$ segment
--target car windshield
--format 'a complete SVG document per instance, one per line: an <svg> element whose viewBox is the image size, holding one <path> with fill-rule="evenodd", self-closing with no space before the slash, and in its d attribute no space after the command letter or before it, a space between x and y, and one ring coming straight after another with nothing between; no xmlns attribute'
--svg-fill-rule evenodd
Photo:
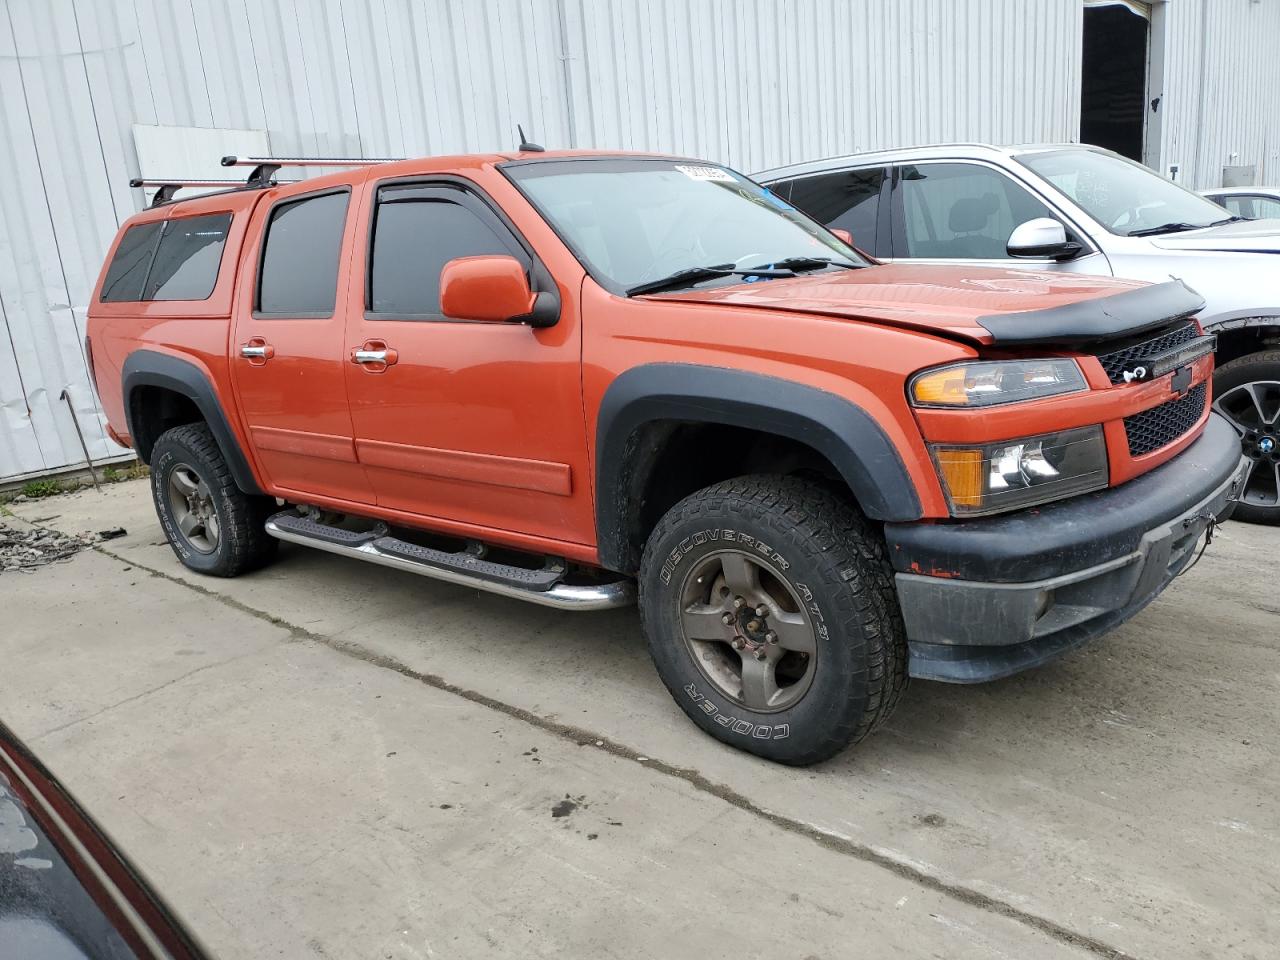
<svg viewBox="0 0 1280 960"><path fill-rule="evenodd" d="M670 277L676 286L705 282L750 282L835 265L865 265L867 261L829 232L770 191L721 166L691 161L638 158L534 160L508 164L501 168L537 208L598 282L615 293L634 292ZM745 268L761 268L765 275L741 275Z"/></svg>
<svg viewBox="0 0 1280 960"><path fill-rule="evenodd" d="M1068 149L1018 156L1018 160L1050 183L1111 232L1121 235L1168 233L1204 227L1227 221L1231 217L1220 206L1171 182L1144 166L1113 154L1084 149Z"/></svg>

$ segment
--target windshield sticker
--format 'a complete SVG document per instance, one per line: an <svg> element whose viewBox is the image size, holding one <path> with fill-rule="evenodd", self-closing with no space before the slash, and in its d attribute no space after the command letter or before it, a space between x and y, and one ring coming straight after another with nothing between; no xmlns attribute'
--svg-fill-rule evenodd
<svg viewBox="0 0 1280 960"><path fill-rule="evenodd" d="M702 165L693 165L677 164L674 168L694 180L736 183L736 179L726 171L717 167Z"/></svg>

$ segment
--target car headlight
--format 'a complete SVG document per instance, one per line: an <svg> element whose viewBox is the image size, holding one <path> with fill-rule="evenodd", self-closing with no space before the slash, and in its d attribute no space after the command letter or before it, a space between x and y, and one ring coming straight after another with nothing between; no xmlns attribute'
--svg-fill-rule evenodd
<svg viewBox="0 0 1280 960"><path fill-rule="evenodd" d="M909 396L913 405L920 407L983 407L1049 397L1089 389L1084 377L1075 360L1063 358L1033 360L981 361L955 364L925 371L914 376L909 383Z"/></svg>
<svg viewBox="0 0 1280 960"><path fill-rule="evenodd" d="M931 445L930 450L943 485L953 516L974 516L1005 511L1059 499L1106 487L1108 483L1108 463L1102 426L1095 425L1016 440L973 446Z"/></svg>

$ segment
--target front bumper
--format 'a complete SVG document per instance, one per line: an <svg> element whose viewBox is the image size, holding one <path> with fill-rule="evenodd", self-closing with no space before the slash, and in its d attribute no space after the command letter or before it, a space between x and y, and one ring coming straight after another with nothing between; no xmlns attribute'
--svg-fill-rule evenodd
<svg viewBox="0 0 1280 960"><path fill-rule="evenodd" d="M1197 542L1211 521L1227 519L1248 470L1235 431L1215 413L1196 442L1173 460L1122 486L999 517L944 523L886 524L886 533L910 648L909 672L913 677L959 683L974 683L997 679L1041 664L1108 632L1143 609L1190 563Z"/></svg>

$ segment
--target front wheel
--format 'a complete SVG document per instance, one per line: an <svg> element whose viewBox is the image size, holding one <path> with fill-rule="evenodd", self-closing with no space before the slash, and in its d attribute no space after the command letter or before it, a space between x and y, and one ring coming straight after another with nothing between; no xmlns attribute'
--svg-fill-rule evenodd
<svg viewBox="0 0 1280 960"><path fill-rule="evenodd" d="M706 732L733 746L779 762L801 765L824 761L869 734L889 716L907 683L907 646L882 538L851 506L821 486L793 478L754 475L699 490L672 508L657 525L646 546L639 578L641 615L649 647L662 681L685 712Z"/></svg>
<svg viewBox="0 0 1280 960"><path fill-rule="evenodd" d="M1247 522L1266 524L1280 524L1280 351L1268 351L1246 355L1224 365L1214 375L1214 409L1228 419L1241 437L1242 451L1253 462L1232 518Z"/></svg>

